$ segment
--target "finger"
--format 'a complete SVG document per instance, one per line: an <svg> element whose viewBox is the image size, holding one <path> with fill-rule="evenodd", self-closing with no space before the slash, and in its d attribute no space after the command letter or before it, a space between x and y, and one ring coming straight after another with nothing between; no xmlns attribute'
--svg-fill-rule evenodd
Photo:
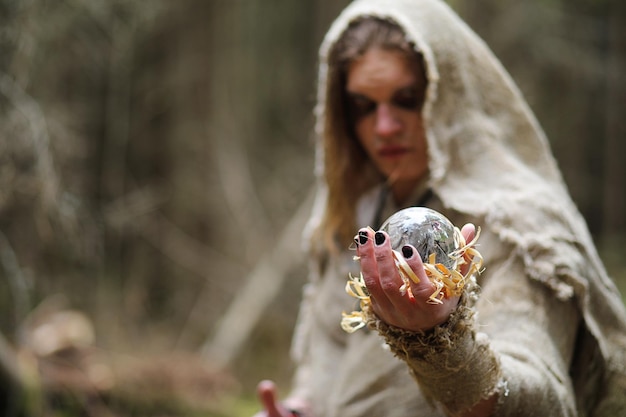
<svg viewBox="0 0 626 417"><path fill-rule="evenodd" d="M404 283L401 277L396 264L393 253L389 237L386 232L379 231L374 234L374 251L377 263L380 287L388 299L395 303L400 298L405 297L399 290Z"/></svg>
<svg viewBox="0 0 626 417"><path fill-rule="evenodd" d="M467 243L471 242L474 238L475 236L476 230L475 226L471 223L467 223L462 227L461 232L464 238L466 243Z"/></svg>
<svg viewBox="0 0 626 417"><path fill-rule="evenodd" d="M376 259L374 254L373 235L368 228L363 228L359 230L357 237L358 243L357 251L362 273L367 286L370 291L375 290L378 285Z"/></svg>
<svg viewBox="0 0 626 417"><path fill-rule="evenodd" d="M379 308L386 308L390 305L381 286L378 265L378 261L375 250L374 233L371 229L367 228L359 229L358 238L359 242L358 247L358 253L360 260L361 271L363 276L364 281L370 294L370 299L375 310L380 312Z"/></svg>
<svg viewBox="0 0 626 417"><path fill-rule="evenodd" d="M432 294L435 291L436 287L430 280L425 272L423 263L419 254L415 247L411 245L406 245L402 247L402 254L407 263L418 278L420 282L416 283L412 281L410 283L413 294L416 298L416 300L423 301L427 300Z"/></svg>
<svg viewBox="0 0 626 417"><path fill-rule="evenodd" d="M462 234L465 240L466 244L471 242L475 238L476 234L476 229L474 225L470 223L463 225L461 230L461 234ZM469 263L471 262L470 258L469 258L464 255L464 259L465 261L463 265L461 265L460 271L464 276L468 272L470 267Z"/></svg>
<svg viewBox="0 0 626 417"><path fill-rule="evenodd" d="M267 412L268 417L280 417L283 415L280 411L281 406L276 400L277 396L277 392L276 387L273 381L267 380L262 380L257 386L257 393L262 406Z"/></svg>

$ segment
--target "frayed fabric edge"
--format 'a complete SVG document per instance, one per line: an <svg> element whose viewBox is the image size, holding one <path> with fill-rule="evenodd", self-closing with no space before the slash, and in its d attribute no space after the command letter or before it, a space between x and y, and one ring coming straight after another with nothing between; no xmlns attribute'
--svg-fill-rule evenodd
<svg viewBox="0 0 626 417"><path fill-rule="evenodd" d="M436 403L453 413L470 409L480 401L498 393L500 397L508 393L507 385L502 376L499 360L490 347L488 338L483 334L475 330L475 310L468 304L472 301L468 294L463 294L457 308L446 322L427 332L409 331L391 326L378 319L371 311L367 311L369 327L378 331L385 341L394 355L408 364L412 375L428 401L432 404ZM450 384L450 380L460 380L469 381L464 388Z"/></svg>

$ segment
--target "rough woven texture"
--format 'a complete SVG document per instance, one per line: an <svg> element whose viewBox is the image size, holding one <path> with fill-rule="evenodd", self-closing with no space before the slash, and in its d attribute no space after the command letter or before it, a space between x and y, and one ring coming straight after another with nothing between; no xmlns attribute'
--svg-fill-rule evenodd
<svg viewBox="0 0 626 417"><path fill-rule="evenodd" d="M467 297L463 296L456 311L451 315L447 322L428 332L413 332L391 326L380 320L370 313L371 320L367 325L379 332L385 339L392 352L410 365L412 374L429 400L437 399L452 414L469 409L474 406L477 399L487 398L499 389L501 376L495 353L489 348L487 336L476 332L474 317L475 311L467 305ZM472 392L464 391L461 396L449 383L452 378L463 380Z"/></svg>
<svg viewBox="0 0 626 417"><path fill-rule="evenodd" d="M458 225L472 220L484 229L480 249L488 269L481 282L484 297L493 297L476 305L476 322L489 338L487 342L473 330L459 332L466 361L483 349L497 359L499 370L488 360L478 374L489 374L488 382L503 377L493 388L500 396L498 415L576 415L614 416L626 414L626 315L616 288L606 274L584 222L568 194L542 130L508 74L486 46L443 2L435 0L356 0L335 20L321 46L316 130L321 135L327 106L325 95L328 51L351 21L362 16L379 16L399 23L424 57L429 85L423 110L430 161L430 186L441 203L440 211ZM422 400L422 392L406 386L407 382L376 344L376 332L345 337L338 328L341 309L350 310L342 293L347 271L356 269L349 265L349 253L313 262L311 288L304 303L294 350L299 361L296 390L318 402L318 412L325 416L406 415L440 416L458 406L446 392L432 393L438 406L431 409ZM323 182L324 156L320 145L316 159L320 193L309 225L313 229L323 216L326 187ZM456 395L465 395L462 404L476 403L489 387L473 392L472 384L460 379L448 378L446 383L459 387ZM405 360L418 380L425 396L432 396L419 369L438 365L432 356L430 366L408 354ZM368 225L377 190L363 197L359 207L361 225ZM575 323L582 319L583 329L577 341ZM401 346L402 335L390 345ZM367 363L371 376L360 368ZM507 248L506 254L498 253L498 248Z"/></svg>

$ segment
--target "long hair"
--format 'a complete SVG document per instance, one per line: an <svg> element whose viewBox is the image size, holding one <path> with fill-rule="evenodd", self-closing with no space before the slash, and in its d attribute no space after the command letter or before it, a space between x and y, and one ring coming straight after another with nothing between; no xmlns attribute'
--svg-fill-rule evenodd
<svg viewBox="0 0 626 417"><path fill-rule="evenodd" d="M385 181L365 152L354 132L354 125L348 113L348 101L346 91L347 75L351 64L372 48L401 51L413 65L423 65L422 56L417 53L413 44L407 40L405 33L397 24L389 20L372 17L365 17L352 22L329 51L323 131L324 177L328 187L328 197L320 229L314 234L314 238L322 237L326 249L332 251L349 246L356 231L356 205L360 197L375 185Z"/></svg>

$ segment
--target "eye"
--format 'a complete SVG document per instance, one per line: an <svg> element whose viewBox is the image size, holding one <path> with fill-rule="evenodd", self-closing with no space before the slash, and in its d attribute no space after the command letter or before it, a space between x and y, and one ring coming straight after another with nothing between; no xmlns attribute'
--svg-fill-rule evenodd
<svg viewBox="0 0 626 417"><path fill-rule="evenodd" d="M422 107L423 101L423 94L415 87L409 87L400 90L393 95L392 99L392 103L397 106L404 109L409 110L414 110Z"/></svg>
<svg viewBox="0 0 626 417"><path fill-rule="evenodd" d="M373 101L362 95L356 94L348 94L348 108L350 116L353 120L357 120L373 112L376 108L377 104Z"/></svg>

